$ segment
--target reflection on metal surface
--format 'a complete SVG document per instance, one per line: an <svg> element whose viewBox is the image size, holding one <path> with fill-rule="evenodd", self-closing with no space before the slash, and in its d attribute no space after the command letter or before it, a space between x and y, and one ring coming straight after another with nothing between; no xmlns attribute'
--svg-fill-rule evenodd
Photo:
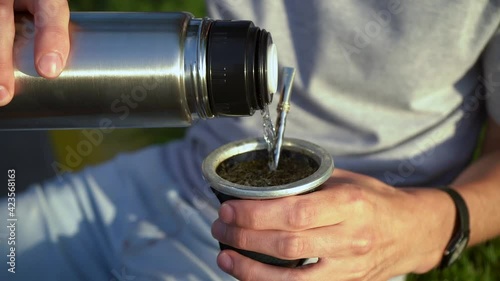
<svg viewBox="0 0 500 281"><path fill-rule="evenodd" d="M283 149L290 150L304 155L312 159L317 163L318 169L311 176L290 184L261 188L241 185L230 182L222 178L217 174L216 170L219 165L226 160L235 156L258 150L267 150L267 145L262 138L252 138L233 142L220 147L211 153L204 161L202 167L203 176L212 188L224 194L243 199L266 199L283 197L301 194L313 190L329 179L334 168L333 158L325 149L307 141L297 139L285 138L282 143Z"/></svg>
<svg viewBox="0 0 500 281"><path fill-rule="evenodd" d="M16 86L15 97L9 105L0 108L0 130L50 129L119 127L177 127L188 126L196 119L207 119L220 116L249 116L269 102L271 91L259 85L274 85L266 68L274 68L266 62L275 62L276 51L272 47L272 38L268 32L255 26L251 21L221 21L209 19L197 19L188 13L135 13L82 12L71 14L70 34L71 48L66 67L59 78L48 80L39 76L34 66L35 35L32 16L16 13L16 35L14 51ZM226 70L223 83L214 83L216 69L212 69L212 63ZM213 90L210 83L218 86ZM241 64L252 69L241 68Z"/></svg>

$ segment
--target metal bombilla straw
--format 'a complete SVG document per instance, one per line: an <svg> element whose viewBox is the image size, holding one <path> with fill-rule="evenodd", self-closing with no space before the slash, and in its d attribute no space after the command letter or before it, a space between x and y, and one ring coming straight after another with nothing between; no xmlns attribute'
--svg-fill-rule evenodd
<svg viewBox="0 0 500 281"><path fill-rule="evenodd" d="M286 120L288 113L290 109L290 100L291 92L296 71L295 68L289 67L284 67L282 77L282 83L280 100L278 104L277 109L278 114L275 127L276 131L275 136L273 142L273 153L274 161L272 161L272 170L276 170L278 167L281 151L286 124Z"/></svg>
<svg viewBox="0 0 500 281"><path fill-rule="evenodd" d="M334 168L333 158L328 151L319 146L304 140L289 138L284 138L287 115L291 107L290 102L291 89L295 74L295 68L284 68L280 77L280 87L278 91L281 95L277 109L278 115L275 125L269 117L269 106L263 110L264 138L260 137L240 140L226 144L212 151L204 160L202 166L203 176L221 204L229 200L265 200L300 195L320 190L323 183L329 179ZM277 167L282 149L284 155L302 162L298 165L308 166L315 171L301 179L284 183L267 185L246 181L242 183L234 179L228 179L227 175L222 175L220 168L223 164L233 166L244 162L249 163L255 160L263 160L263 152L268 155L269 169L274 171ZM293 268L300 267L307 259L303 258L288 260L257 252L235 248L229 245L219 242L221 250L231 249L247 257L262 263L280 267Z"/></svg>

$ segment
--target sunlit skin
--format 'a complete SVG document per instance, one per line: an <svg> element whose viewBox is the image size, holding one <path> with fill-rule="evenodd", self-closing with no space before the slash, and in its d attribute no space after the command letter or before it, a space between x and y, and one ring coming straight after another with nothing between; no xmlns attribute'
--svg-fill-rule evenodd
<svg viewBox="0 0 500 281"><path fill-rule="evenodd" d="M69 11L68 2L64 0L0 0L0 25L2 28L0 34L0 106L8 104L13 98L15 91L13 52L15 29L14 16L15 12L25 12L34 15L36 29L35 38L35 66L40 76L50 79L58 77L66 64L70 47L68 31L69 19Z"/></svg>
<svg viewBox="0 0 500 281"><path fill-rule="evenodd" d="M219 211L219 218L213 223L212 232L214 237L224 243L243 249L256 251L282 258L291 259L310 257L320 257L319 263L295 269L285 269L262 264L242 256L231 250L222 251L217 258L218 265L230 275L244 281L267 280L317 280L339 281L345 280L385 281L393 276L410 272L423 273L435 267L439 262L452 233L455 217L455 206L446 193L433 189L396 189L368 176L337 169L321 191L296 197L263 201L238 200L226 202ZM35 65L40 75L48 79L57 77L65 67L70 47L68 32L69 10L67 0L0 0L0 105L7 105L13 99L14 87L13 46L14 38L14 10L34 13L36 25ZM452 185L464 198L469 208L471 223L471 246L500 235L500 188L500 127L494 121L489 120L483 155L460 175Z"/></svg>
<svg viewBox="0 0 500 281"><path fill-rule="evenodd" d="M429 188L421 189L414 188L396 189L368 176L337 169L321 191L295 197L263 201L244 200L228 201L221 206L218 219L212 225L212 235L220 241L238 248L260 252L285 259L320 257L319 263L296 269L279 268L259 263L227 249L218 255L217 261L220 268L237 278L244 281L263 280L351 280L384 281L401 274L427 272L438 265L454 228L455 207L450 197L444 192ZM486 138L483 156L460 175L452 185L463 195L469 208L471 220L471 246L500 235L500 193L498 186L500 179L500 127L490 119Z"/></svg>

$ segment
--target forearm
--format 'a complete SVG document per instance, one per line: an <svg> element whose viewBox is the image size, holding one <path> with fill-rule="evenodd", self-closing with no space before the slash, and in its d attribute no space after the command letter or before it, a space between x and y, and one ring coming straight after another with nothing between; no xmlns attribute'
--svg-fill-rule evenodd
<svg viewBox="0 0 500 281"><path fill-rule="evenodd" d="M469 245L477 244L500 235L500 136L500 126L489 117L483 147L483 152L481 157L467 168L451 185L461 193L468 206L470 215L470 225L471 233Z"/></svg>
<svg viewBox="0 0 500 281"><path fill-rule="evenodd" d="M469 246L483 242L500 235L500 127L490 119L483 146L483 153L481 157L469 165L454 181L451 186L459 192L465 200L469 210L470 222L470 237ZM456 218L455 206L449 195L436 189L422 188L407 189L412 198L406 206L413 206L415 214L419 214L421 218L411 229L413 233L419 233L422 221L426 222L426 231L422 233L423 236L417 239L426 245L428 254L424 255L413 272L418 273L426 272L437 265L441 259L445 248L451 238Z"/></svg>
<svg viewBox="0 0 500 281"><path fill-rule="evenodd" d="M461 193L468 206L470 215L470 225L471 233L469 246L480 243L500 235L500 151L496 151L485 155L466 169L454 182L452 186Z"/></svg>
<svg viewBox="0 0 500 281"><path fill-rule="evenodd" d="M412 236L418 248L412 252L418 254L413 256L416 262L412 270L413 273L424 273L437 266L441 260L445 249L452 236L455 220L455 206L450 196L443 192L433 188L413 188L406 190L411 196L411 201L405 206L413 206L411 210L413 214L418 214L420 218L409 228L411 233L421 233L418 237ZM470 237L469 246L483 242L500 234L500 151L483 157L471 165L456 179L452 185L463 197L469 209L470 221ZM422 233L422 224L425 220L425 231Z"/></svg>

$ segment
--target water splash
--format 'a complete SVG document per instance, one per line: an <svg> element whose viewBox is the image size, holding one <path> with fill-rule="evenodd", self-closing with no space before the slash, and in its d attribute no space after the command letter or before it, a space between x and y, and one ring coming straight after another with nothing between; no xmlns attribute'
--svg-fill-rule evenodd
<svg viewBox="0 0 500 281"><path fill-rule="evenodd" d="M266 103L261 111L263 120L264 138L268 146L269 162L269 167L271 171L276 171L278 166L280 157L286 124L287 115L290 108L290 99L292 87L295 75L295 69L291 67L284 67L283 72L281 92L280 99L277 109L278 113L278 117L276 121L276 125L274 125L271 119L269 111L269 107Z"/></svg>
<svg viewBox="0 0 500 281"><path fill-rule="evenodd" d="M268 148L269 160L269 167L271 171L275 171L276 169L274 153L274 149L276 134L276 130L273 122L271 119L269 109L269 105L268 107L267 103L261 111L261 113L263 121L263 135L264 139L267 144Z"/></svg>

